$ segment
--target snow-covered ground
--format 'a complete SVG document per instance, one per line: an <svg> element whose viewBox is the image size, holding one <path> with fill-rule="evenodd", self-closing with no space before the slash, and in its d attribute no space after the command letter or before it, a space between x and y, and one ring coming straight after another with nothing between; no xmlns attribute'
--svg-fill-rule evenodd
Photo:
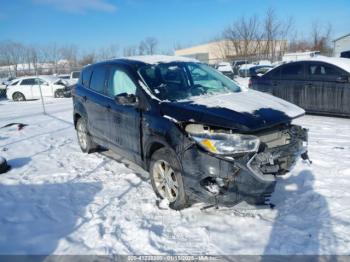
<svg viewBox="0 0 350 262"><path fill-rule="evenodd" d="M279 179L272 201L276 206L274 210L210 209L202 212L198 204L182 211L174 211L156 203L156 198L152 190L147 173L109 152L90 154L83 154L78 147L72 120L72 103L70 99L48 99L47 104L47 115L42 115L40 100L20 103L0 101L0 126L15 122L29 124L18 132L16 126L0 129L0 155L7 158L12 167L10 172L0 175L0 254L211 254L350 254L350 119L315 116L304 116L296 122L310 129L310 156L313 162L311 166L301 160L291 173Z"/></svg>
<svg viewBox="0 0 350 262"><path fill-rule="evenodd" d="M243 77L235 76L234 81L235 81L241 86L243 90L246 90L248 87L250 77Z"/></svg>

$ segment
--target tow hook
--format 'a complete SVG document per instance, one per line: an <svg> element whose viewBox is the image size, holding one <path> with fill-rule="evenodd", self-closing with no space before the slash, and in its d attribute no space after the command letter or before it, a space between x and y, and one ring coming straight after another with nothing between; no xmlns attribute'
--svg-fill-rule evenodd
<svg viewBox="0 0 350 262"><path fill-rule="evenodd" d="M303 153L302 152L301 157L302 159L309 162L309 164L312 164L312 162L309 157L308 155L308 151L307 151Z"/></svg>

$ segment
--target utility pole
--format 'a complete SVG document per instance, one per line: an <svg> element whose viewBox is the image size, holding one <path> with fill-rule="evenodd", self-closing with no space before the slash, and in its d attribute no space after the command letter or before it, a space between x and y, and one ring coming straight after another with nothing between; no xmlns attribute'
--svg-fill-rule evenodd
<svg viewBox="0 0 350 262"><path fill-rule="evenodd" d="M44 99L42 94L41 83L42 82L38 81L38 77L37 79L38 75L37 70L35 70L36 74L36 82L37 80L39 84L39 88L41 100L43 112L44 115L46 115L46 111L45 106Z"/></svg>

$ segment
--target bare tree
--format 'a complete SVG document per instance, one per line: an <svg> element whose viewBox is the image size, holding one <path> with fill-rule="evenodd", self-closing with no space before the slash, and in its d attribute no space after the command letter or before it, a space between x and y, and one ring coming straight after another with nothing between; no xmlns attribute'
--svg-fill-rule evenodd
<svg viewBox="0 0 350 262"><path fill-rule="evenodd" d="M156 53L157 45L158 45L158 41L156 38L152 37L147 37L146 39L140 42L139 47L139 54L142 55L152 55Z"/></svg>
<svg viewBox="0 0 350 262"><path fill-rule="evenodd" d="M126 57L130 56L134 56L137 55L137 47L135 46L128 46L124 48L123 51L123 55Z"/></svg>
<svg viewBox="0 0 350 262"><path fill-rule="evenodd" d="M331 52L331 44L330 46L332 30L332 26L329 22L326 26L322 25L317 21L316 21L312 24L311 31L312 41L312 45L311 49L315 51L319 51L324 54L330 54Z"/></svg>
<svg viewBox="0 0 350 262"><path fill-rule="evenodd" d="M54 68L54 73L58 73L58 61L62 59L62 55L61 48L55 43L53 43L46 46L42 49L43 59L44 62L48 63L52 63Z"/></svg>
<svg viewBox="0 0 350 262"><path fill-rule="evenodd" d="M18 65L24 63L25 59L25 49L23 45L21 43L9 41L6 41L1 43L1 54L3 62L8 66L9 74L16 76L18 75Z"/></svg>
<svg viewBox="0 0 350 262"><path fill-rule="evenodd" d="M90 51L90 52L84 54L79 61L79 65L81 66L90 65L88 64L93 64L96 60L96 56L94 51Z"/></svg>
<svg viewBox="0 0 350 262"><path fill-rule="evenodd" d="M97 57L98 55L98 60L105 60L112 59L118 57L118 54L119 46L115 44L112 44L106 47L102 47L99 51Z"/></svg>
<svg viewBox="0 0 350 262"><path fill-rule="evenodd" d="M67 45L60 48L60 53L63 60L65 60L68 65L69 69L70 70L78 65L78 47L74 45Z"/></svg>
<svg viewBox="0 0 350 262"><path fill-rule="evenodd" d="M280 19L276 16L275 11L270 7L266 12L263 25L264 25L263 34L265 50L265 54L269 57L270 60L274 61L286 51L287 47L287 43L283 44L280 40L285 40L291 30L293 24L293 20L294 19L290 18L284 21L285 20ZM277 49L278 46L278 51Z"/></svg>
<svg viewBox="0 0 350 262"><path fill-rule="evenodd" d="M39 68L39 63L41 59L40 54L39 48L38 48L34 46L26 46L25 49L25 62L28 66L28 71L29 73L34 72L32 73L37 73ZM33 68L33 72L32 70Z"/></svg>
<svg viewBox="0 0 350 262"><path fill-rule="evenodd" d="M259 47L259 43L261 39L261 33L259 27L259 21L257 16L255 15L248 18L242 17L224 30L223 34L223 38L228 40L225 45L220 47L223 53L227 54L228 53L232 54L232 48L236 56L242 56L246 57L253 54L256 54Z"/></svg>

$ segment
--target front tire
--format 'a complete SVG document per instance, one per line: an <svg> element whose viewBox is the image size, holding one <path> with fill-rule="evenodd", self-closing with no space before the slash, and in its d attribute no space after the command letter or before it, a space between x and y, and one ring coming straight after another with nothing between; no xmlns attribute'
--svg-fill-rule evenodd
<svg viewBox="0 0 350 262"><path fill-rule="evenodd" d="M84 118L79 118L76 125L77 136L79 145L81 149L84 153L91 153L96 150L97 146L93 141L88 131L86 122Z"/></svg>
<svg viewBox="0 0 350 262"><path fill-rule="evenodd" d="M54 97L57 98L64 98L64 94L62 90L56 90L54 94Z"/></svg>
<svg viewBox="0 0 350 262"><path fill-rule="evenodd" d="M17 101L18 102L22 101L26 101L26 100L25 96L21 93L19 92L15 92L12 96L13 101Z"/></svg>
<svg viewBox="0 0 350 262"><path fill-rule="evenodd" d="M180 210L186 208L188 205L187 197L184 190L183 182L181 172L181 165L177 159L176 155L171 149L167 148L162 148L153 153L151 158L150 171L151 182L153 189L158 197L162 199L166 198L169 202L169 207L176 210Z"/></svg>

